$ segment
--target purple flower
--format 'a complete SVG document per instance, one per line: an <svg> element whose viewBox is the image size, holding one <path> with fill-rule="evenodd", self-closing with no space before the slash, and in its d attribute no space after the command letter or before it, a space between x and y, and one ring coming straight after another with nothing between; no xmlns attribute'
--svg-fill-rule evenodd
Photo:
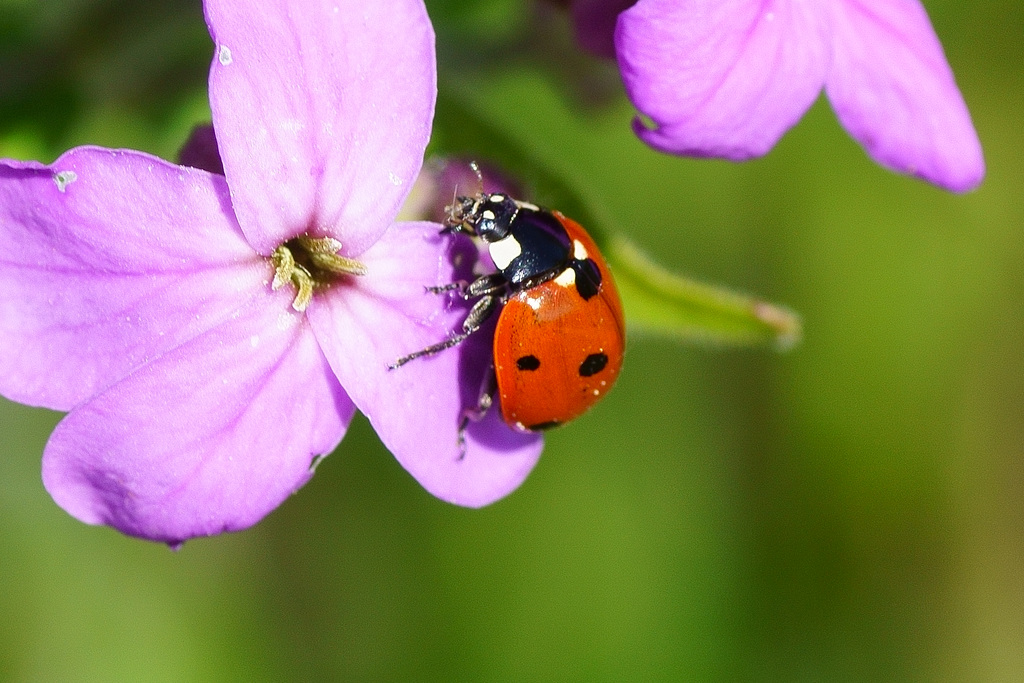
<svg viewBox="0 0 1024 683"><path fill-rule="evenodd" d="M488 358L485 339L389 373L388 362L439 340L460 324L465 311L423 291L461 276L473 247L439 234L434 223L393 223L420 168L436 97L433 34L421 0L240 3L208 0L204 6L216 49L209 80L211 107L225 175L177 166L143 153L87 147L70 150L51 165L0 161L0 392L13 400L70 412L54 431L43 456L43 484L59 504L82 522L111 525L128 534L171 543L251 526L309 479L318 457L336 448L356 408L365 413L384 443L427 490L446 500L471 507L487 504L516 488L540 456L541 439L513 433L495 412L468 430L466 457L459 459L457 429L463 407L474 404Z"/></svg>
<svg viewBox="0 0 1024 683"><path fill-rule="evenodd" d="M637 0L572 0L570 8L575 29L576 38L581 47L596 55L609 58L615 58L614 32L619 13L635 4Z"/></svg>
<svg viewBox="0 0 1024 683"><path fill-rule="evenodd" d="M926 13L918 0L640 0L620 14L613 41L628 95L653 125L636 118L633 129L648 145L672 154L742 160L764 155L812 104L823 88L842 124L879 164L958 192L975 188L984 176L983 153L967 109ZM573 9L580 30L596 52L607 42L607 15L633 3L616 0L577 0Z"/></svg>

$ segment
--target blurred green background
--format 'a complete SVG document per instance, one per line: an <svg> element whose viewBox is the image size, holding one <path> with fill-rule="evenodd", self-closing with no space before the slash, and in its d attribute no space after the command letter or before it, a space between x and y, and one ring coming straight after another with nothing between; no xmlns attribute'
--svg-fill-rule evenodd
<svg viewBox="0 0 1024 683"><path fill-rule="evenodd" d="M39 483L40 455L58 414L0 402L0 681L423 680L1024 681L1024 94L1024 8L1017 0L925 1L974 117L986 153L989 174L978 192L957 197L873 166L821 101L766 159L742 165L661 157L635 141L614 68L575 54L563 16L519 2L428 1L439 35L442 79L546 167L562 175L616 226L674 270L785 302L803 315L806 339L789 354L695 347L635 335L617 391L583 419L549 434L541 463L518 492L483 511L458 509L430 497L396 464L361 418L312 482L259 525L244 533L189 542L179 553L74 521L52 502ZM68 147L86 143L142 149L172 158L193 124L209 119L204 83L211 49L198 0L160 2L100 0L0 0L0 156L51 160Z"/></svg>

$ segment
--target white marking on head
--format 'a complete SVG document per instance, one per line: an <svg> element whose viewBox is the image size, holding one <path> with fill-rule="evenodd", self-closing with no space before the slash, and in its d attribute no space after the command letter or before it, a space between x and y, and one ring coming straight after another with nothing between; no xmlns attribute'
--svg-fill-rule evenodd
<svg viewBox="0 0 1024 683"><path fill-rule="evenodd" d="M575 284L575 271L571 268L567 268L553 280L555 283L563 287L568 287Z"/></svg>
<svg viewBox="0 0 1024 683"><path fill-rule="evenodd" d="M489 201L495 203L501 203L505 201L506 197L501 194L491 194L489 197Z"/></svg>
<svg viewBox="0 0 1024 683"><path fill-rule="evenodd" d="M535 311L538 311L541 307L542 303L542 299L539 297L529 297L525 300L528 306Z"/></svg>
<svg viewBox="0 0 1024 683"><path fill-rule="evenodd" d="M508 236L489 245L489 254L496 267L501 270L508 268L512 261L522 253L521 246L512 234Z"/></svg>
<svg viewBox="0 0 1024 683"><path fill-rule="evenodd" d="M588 253L584 245L578 240L574 240L573 248L574 248L573 254L575 259L580 260L584 260L588 258Z"/></svg>
<svg viewBox="0 0 1024 683"><path fill-rule="evenodd" d="M496 216L494 212L489 209L485 209L480 213L481 217L486 220L495 220Z"/></svg>

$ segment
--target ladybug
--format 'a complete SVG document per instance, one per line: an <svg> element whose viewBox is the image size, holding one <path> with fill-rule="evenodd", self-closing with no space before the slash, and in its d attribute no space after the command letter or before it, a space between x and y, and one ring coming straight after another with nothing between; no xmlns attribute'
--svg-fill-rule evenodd
<svg viewBox="0 0 1024 683"><path fill-rule="evenodd" d="M485 193L481 190L473 196L458 196L448 209L443 232L462 233L483 241L497 270L468 283L462 282L427 289L433 293L454 292L473 303L460 331L441 342L398 359L390 366L393 370L416 358L433 355L456 345L478 331L492 315L499 313L493 340L493 370L476 408L466 412L460 427L460 440L469 420L479 420L490 407L496 390L504 422L516 430L530 432L545 430L567 422L583 414L612 388L621 368L626 338L622 305L608 266L591 237L578 223L556 211L550 211L501 193ZM472 167L482 187L482 177L475 163Z"/></svg>

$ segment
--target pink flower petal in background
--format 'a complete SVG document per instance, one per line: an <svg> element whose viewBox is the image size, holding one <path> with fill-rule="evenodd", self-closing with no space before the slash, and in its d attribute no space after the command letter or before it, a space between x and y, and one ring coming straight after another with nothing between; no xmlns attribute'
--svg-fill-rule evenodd
<svg viewBox="0 0 1024 683"><path fill-rule="evenodd" d="M215 132L211 124L201 124L194 127L189 137L179 152L178 163L182 165L204 170L214 174L224 175L224 169L220 156Z"/></svg>
<svg viewBox="0 0 1024 683"><path fill-rule="evenodd" d="M831 3L833 58L824 89L842 125L860 142L875 161L898 172L913 175L956 192L971 190L980 183L986 171L981 146L965 103L926 12L917 0L849 0Z"/></svg>
<svg viewBox="0 0 1024 683"><path fill-rule="evenodd" d="M581 47L595 55L612 59L615 55L614 32L619 13L635 4L637 0L574 0L571 5L571 11L576 33L576 38Z"/></svg>
<svg viewBox="0 0 1024 683"><path fill-rule="evenodd" d="M619 65L628 91L638 109L655 123L650 129L638 119L634 128L643 141L665 152L741 160L765 154L802 115L819 95L828 64L827 27L810 2L723 0L712 2L669 0L642 0L621 15L617 36Z"/></svg>
<svg viewBox="0 0 1024 683"><path fill-rule="evenodd" d="M634 121L634 131L650 146L670 154L743 160L763 155L795 124L824 88L842 124L877 163L957 192L973 189L981 182L985 171L981 145L940 44L919 0L640 0L623 11L624 0L574 0L572 10L581 46L598 53L606 52L610 14L621 10L614 34L616 53L626 90L643 117Z"/></svg>

